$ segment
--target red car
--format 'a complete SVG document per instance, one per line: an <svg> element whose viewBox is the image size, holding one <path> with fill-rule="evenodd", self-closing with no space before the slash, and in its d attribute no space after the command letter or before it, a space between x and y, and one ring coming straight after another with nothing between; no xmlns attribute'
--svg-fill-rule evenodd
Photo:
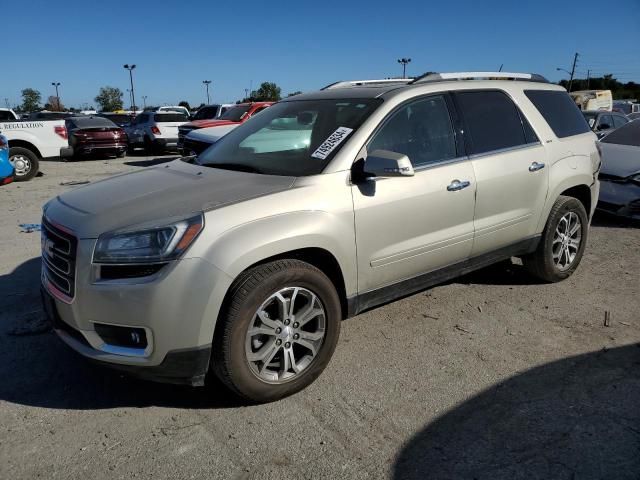
<svg viewBox="0 0 640 480"><path fill-rule="evenodd" d="M197 120L180 126L178 130L178 141L177 145L179 150L184 155L189 155L189 153L184 151L184 139L187 134L193 130L218 126L237 124L243 123L257 113L272 105L276 102L254 102L252 103L245 103L239 104L228 110L220 117L216 119Z"/></svg>
<svg viewBox="0 0 640 480"><path fill-rule="evenodd" d="M78 159L84 156L88 156L92 154L113 155L119 157L123 157L127 150L128 138L126 132L120 127L107 118L95 116L79 116L66 119L66 126L68 134L69 145L73 150L73 159Z"/></svg>

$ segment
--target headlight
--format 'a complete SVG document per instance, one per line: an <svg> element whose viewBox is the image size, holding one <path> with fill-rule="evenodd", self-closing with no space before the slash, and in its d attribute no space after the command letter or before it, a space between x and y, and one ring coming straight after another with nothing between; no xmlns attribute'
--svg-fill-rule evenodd
<svg viewBox="0 0 640 480"><path fill-rule="evenodd" d="M155 263L173 260L179 257L192 243L202 230L204 225L204 216L200 214L193 217L164 226L132 231L120 231L103 234L99 237L94 251L93 262L105 264L140 263Z"/></svg>

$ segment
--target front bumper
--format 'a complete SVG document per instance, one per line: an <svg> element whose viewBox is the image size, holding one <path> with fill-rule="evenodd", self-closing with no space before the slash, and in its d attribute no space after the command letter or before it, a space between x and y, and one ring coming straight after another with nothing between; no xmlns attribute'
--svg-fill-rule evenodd
<svg viewBox="0 0 640 480"><path fill-rule="evenodd" d="M183 259L168 264L156 273L146 277L106 280L100 279L100 267L90 263L95 240L79 240L76 265L75 294L72 299L61 296L44 280L45 302L50 299L49 317L53 319L56 332L65 343L87 358L143 377L172 383L201 384L208 368L211 345L220 307L232 279L205 260L198 258ZM142 349L128 348L111 344L97 333L96 324L145 330L148 344Z"/></svg>
<svg viewBox="0 0 640 480"><path fill-rule="evenodd" d="M612 181L600 179L600 192L597 207L598 210L604 211L615 215L637 219L640 219L640 186L632 182Z"/></svg>

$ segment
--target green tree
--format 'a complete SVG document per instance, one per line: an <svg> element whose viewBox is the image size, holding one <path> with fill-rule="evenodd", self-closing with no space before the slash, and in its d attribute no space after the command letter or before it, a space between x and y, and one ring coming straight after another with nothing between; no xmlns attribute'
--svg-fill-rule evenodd
<svg viewBox="0 0 640 480"><path fill-rule="evenodd" d="M297 91L290 93L286 96L289 97L290 97L298 95L302 93L302 91Z"/></svg>
<svg viewBox="0 0 640 480"><path fill-rule="evenodd" d="M59 98L60 97L53 96L49 96L48 98L48 102L44 105L45 110L58 111L64 111L64 106L61 102Z"/></svg>
<svg viewBox="0 0 640 480"><path fill-rule="evenodd" d="M21 109L26 112L31 112L39 110L40 106L41 98L41 93L34 89L30 88L26 88L21 91L23 101Z"/></svg>
<svg viewBox="0 0 640 480"><path fill-rule="evenodd" d="M102 111L112 111L119 110L123 109L123 95L122 91L118 88L107 86L100 88L99 94L94 99L97 104L99 104Z"/></svg>
<svg viewBox="0 0 640 480"><path fill-rule="evenodd" d="M187 108L187 110L191 111L191 109L190 104L186 101L182 101L180 102L179 102L178 106L182 106L186 108Z"/></svg>
<svg viewBox="0 0 640 480"><path fill-rule="evenodd" d="M250 98L254 101L277 101L281 99L281 88L272 82L263 82L258 89L258 90L251 92L251 96Z"/></svg>

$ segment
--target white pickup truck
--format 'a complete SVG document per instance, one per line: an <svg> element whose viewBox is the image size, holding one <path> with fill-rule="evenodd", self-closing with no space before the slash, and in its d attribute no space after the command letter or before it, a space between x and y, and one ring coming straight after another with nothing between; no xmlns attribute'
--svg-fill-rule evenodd
<svg viewBox="0 0 640 480"><path fill-rule="evenodd" d="M8 138L9 148L9 158L14 167L16 181L28 181L37 174L39 167L39 160L43 159L59 157L65 158L72 155L72 150L68 144L68 136L64 120L36 121L0 121L0 133Z"/></svg>

